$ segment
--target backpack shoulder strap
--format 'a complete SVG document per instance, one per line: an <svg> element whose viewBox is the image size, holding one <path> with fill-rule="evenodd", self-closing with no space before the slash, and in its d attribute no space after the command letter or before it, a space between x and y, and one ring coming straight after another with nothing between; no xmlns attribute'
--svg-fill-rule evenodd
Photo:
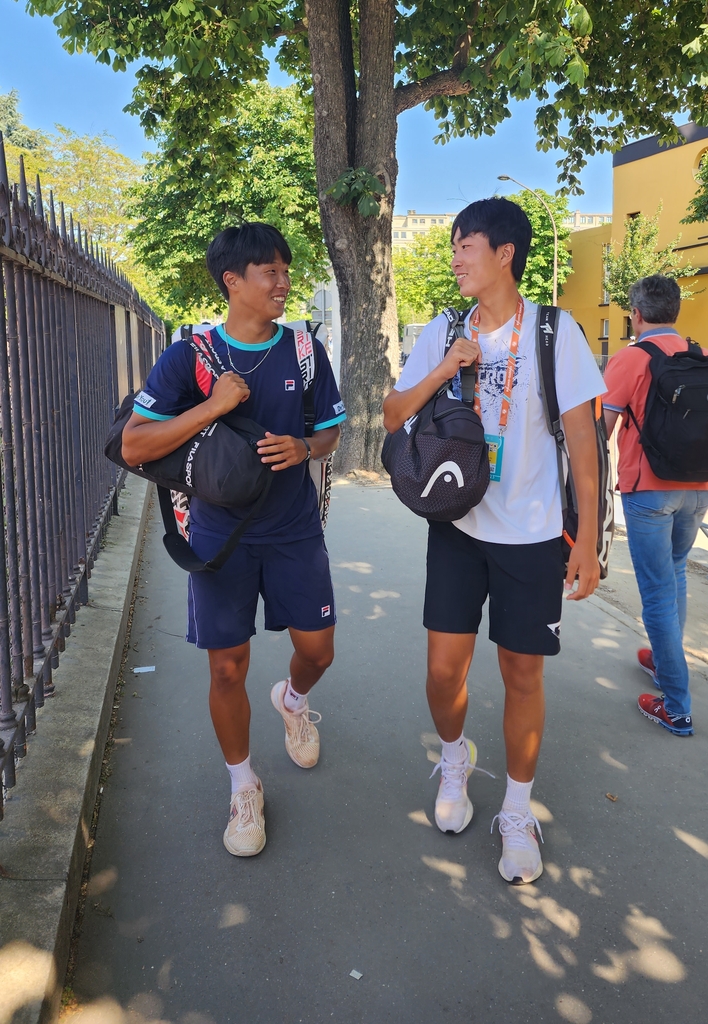
<svg viewBox="0 0 708 1024"><path fill-rule="evenodd" d="M444 353L447 353L456 339L464 336L465 322L469 310L458 311L452 307L447 307L443 311L448 323ZM477 374L475 366L460 367L460 374L462 401L466 404L473 405Z"/></svg>
<svg viewBox="0 0 708 1024"><path fill-rule="evenodd" d="M635 349L639 349L647 353L652 359L657 356L664 358L670 358L661 348L654 343L649 341L637 341L631 347Z"/></svg>
<svg viewBox="0 0 708 1024"><path fill-rule="evenodd" d="M206 398L209 394L212 377L216 379L224 373L226 369L207 335L195 334L183 340L194 350L194 374L196 383L199 390Z"/></svg>
<svg viewBox="0 0 708 1024"><path fill-rule="evenodd" d="M561 423L556 387L555 368L555 346L559 312L559 308L552 306L539 306L538 311L536 350L541 396L547 427L556 444L556 452L561 496L564 512L566 507L566 497L564 459L567 455L564 434Z"/></svg>
<svg viewBox="0 0 708 1024"><path fill-rule="evenodd" d="M293 330L295 349L303 385L303 397L305 428L304 436L309 437L313 436L315 419L314 394L314 383L316 372L316 347L313 335L312 324L308 319L289 323L286 326Z"/></svg>

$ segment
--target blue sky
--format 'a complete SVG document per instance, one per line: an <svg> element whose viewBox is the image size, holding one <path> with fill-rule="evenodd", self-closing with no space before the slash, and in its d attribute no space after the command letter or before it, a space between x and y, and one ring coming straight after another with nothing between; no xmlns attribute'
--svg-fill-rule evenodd
<svg viewBox="0 0 708 1024"><path fill-rule="evenodd" d="M50 18L30 17L16 0L0 0L0 94L16 88L20 94L22 119L31 127L49 130L58 122L81 134L107 131L115 138L119 151L136 160L149 146L137 119L122 111L130 100L133 83L132 73L116 73L87 54L68 55L63 49ZM431 114L418 107L399 117L398 161L399 165L396 212L414 209L423 212L455 212L474 199L496 192L514 192L515 185L498 183L496 175L507 174L534 188L556 189L558 154L537 152L533 121L534 103L514 104L512 117L491 138L454 140L443 147L432 142L437 127ZM582 176L585 195L571 198L571 207L587 212L611 212L611 155L593 157ZM271 77L274 84L285 84L286 78L276 69Z"/></svg>

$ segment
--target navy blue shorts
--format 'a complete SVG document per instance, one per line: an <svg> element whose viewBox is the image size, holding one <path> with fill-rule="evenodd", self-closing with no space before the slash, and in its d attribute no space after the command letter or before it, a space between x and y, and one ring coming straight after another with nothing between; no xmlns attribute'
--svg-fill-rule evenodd
<svg viewBox="0 0 708 1024"><path fill-rule="evenodd" d="M259 594L263 597L265 608L265 629L273 631L282 631L289 627L304 631L318 631L334 625L336 621L334 598L327 551L323 534L311 538L278 544L252 544L240 543L226 564L216 573L190 573L188 588L188 622L187 641L203 649L223 649L242 645L256 633L255 620ZM225 541L190 529L190 543L197 555L204 561L215 556Z"/></svg>

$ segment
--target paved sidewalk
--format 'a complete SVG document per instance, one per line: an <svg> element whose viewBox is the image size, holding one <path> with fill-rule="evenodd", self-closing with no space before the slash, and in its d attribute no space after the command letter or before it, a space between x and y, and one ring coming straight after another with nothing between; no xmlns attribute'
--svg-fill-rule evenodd
<svg viewBox="0 0 708 1024"><path fill-rule="evenodd" d="M548 726L535 792L535 810L544 828L546 872L535 886L509 888L497 874L499 839L488 832L503 795L502 684L484 625L470 678L469 734L478 743L481 765L498 776L471 778L475 818L462 836L441 835L431 823L437 779L428 781L438 749L424 698L425 637L421 625L425 524L401 507L390 490L343 484L335 487L327 539L335 577L339 619L336 662L310 699L322 716L322 762L310 773L296 768L284 752L281 720L269 703L269 689L286 672L290 646L286 635L261 633L254 639L250 679L253 760L266 792L267 847L258 858L238 860L227 855L221 840L228 809L228 778L207 716L207 656L183 643L186 577L163 553L158 521L150 522L128 667L154 665L156 671L127 677L110 778L105 786L74 985L83 1008L72 1024L325 1024L485 1024L699 1022L708 1002L708 809L704 773L708 757L708 682L700 667L692 673L697 736L678 739L639 716L635 698L652 684L635 664L639 636L599 605L565 606L562 655L547 662Z"/></svg>

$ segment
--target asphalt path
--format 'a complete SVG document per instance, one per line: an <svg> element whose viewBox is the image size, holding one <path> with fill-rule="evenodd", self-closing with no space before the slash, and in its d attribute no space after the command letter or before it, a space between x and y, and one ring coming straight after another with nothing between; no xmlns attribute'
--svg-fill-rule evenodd
<svg viewBox="0 0 708 1024"><path fill-rule="evenodd" d="M233 859L221 845L229 804L229 780L209 722L207 658L184 642L186 578L162 550L159 516L149 524L110 778L105 783L73 988L82 1009L71 1015L73 1024L394 1024L536 1024L540 1021L607 1024L705 1020L708 1013L708 804L704 797L708 746L708 667L697 661L693 673L695 737L678 739L641 717L635 699L652 684L636 665L637 631L608 605L565 605L561 655L547 661L547 730L534 792L534 809L543 827L545 874L531 887L509 887L496 872L501 840L489 830L503 798L502 683L484 621L470 676L467 734L479 745L479 764L497 776L473 775L469 786L476 816L460 836L443 835L431 824L438 776L428 779L440 752L424 697L425 639L421 621L426 527L385 489L340 482L335 487L328 537L339 618L336 661L311 696L311 706L323 714L321 763L309 773L291 764L284 750L282 722L269 703L269 688L288 671L288 635L259 632L253 643L249 688L252 705L252 761L265 789L267 845L258 858ZM155 666L155 672L132 674L133 667Z"/></svg>

